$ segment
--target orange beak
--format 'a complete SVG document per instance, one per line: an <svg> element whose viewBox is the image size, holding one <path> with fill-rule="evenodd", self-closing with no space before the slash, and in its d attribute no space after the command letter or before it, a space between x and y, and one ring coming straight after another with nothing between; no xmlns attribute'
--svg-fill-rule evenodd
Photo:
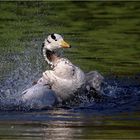
<svg viewBox="0 0 140 140"><path fill-rule="evenodd" d="M62 40L60 44L61 47L64 48L70 48L71 47L68 43L63 40Z"/></svg>

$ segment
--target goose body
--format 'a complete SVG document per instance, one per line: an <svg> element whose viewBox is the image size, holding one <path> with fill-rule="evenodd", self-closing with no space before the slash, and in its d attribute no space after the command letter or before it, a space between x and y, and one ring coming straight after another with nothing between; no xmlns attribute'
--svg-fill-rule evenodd
<svg viewBox="0 0 140 140"><path fill-rule="evenodd" d="M79 68L72 64L69 60L62 58L60 58L54 65L54 66L53 70L48 70L44 72L43 73L43 77L37 82L40 83L46 83L46 82L50 85L52 90L55 91L56 94L60 100L66 100L72 96L77 90L78 89L85 83L85 75L83 71Z"/></svg>
<svg viewBox="0 0 140 140"><path fill-rule="evenodd" d="M53 50L56 50L60 48L70 48L70 45L64 41L61 35L55 34L50 34L43 44L43 54L44 58L46 61L51 67L51 69L44 72L43 72L42 76L37 82L37 84L23 92L22 101L26 102L30 102L37 99L43 102L43 106L45 104L44 99L45 97L46 104L48 107L48 100L52 99L51 105L53 105L57 102L61 102L70 99L78 90L84 86L85 87L86 82L90 87L91 85L95 89L100 86L102 79L103 79L101 75L95 72L93 72L94 78L90 77L93 76L88 74L86 79L86 76L84 72L78 67L71 63L68 59L58 56L56 52ZM92 82L96 80L97 80L96 84L97 86ZM45 85L45 90L44 88ZM51 95L52 92L52 97Z"/></svg>
<svg viewBox="0 0 140 140"><path fill-rule="evenodd" d="M61 36L57 34L53 34L49 36L48 37L44 42L43 45L43 55L46 61L51 65L52 69L53 70L46 70L43 74L42 78L37 82L40 83L48 83L51 87L52 90L55 91L55 92L59 99L61 101L65 100L69 98L84 84L85 80L85 75L83 71L79 68L70 62L68 59L58 56L54 51L60 48L70 48L70 45L63 40L62 36Z"/></svg>

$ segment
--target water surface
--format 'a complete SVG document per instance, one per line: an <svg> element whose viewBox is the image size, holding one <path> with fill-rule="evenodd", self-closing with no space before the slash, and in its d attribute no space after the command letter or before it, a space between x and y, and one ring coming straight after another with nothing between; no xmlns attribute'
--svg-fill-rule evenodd
<svg viewBox="0 0 140 140"><path fill-rule="evenodd" d="M52 2L22 2L0 2L0 80L0 102L6 103L12 100L21 94L21 91L32 85L32 81L37 80L41 75L43 71L47 69L47 65L43 60L41 53L41 46L42 42L47 35L53 32L58 33L63 35L66 41L72 45L72 48L64 51L65 56L69 58L72 62L82 68L85 72L93 70L97 70L106 77L103 89L104 93L109 97L102 101L83 102L81 105L74 108L69 107L61 108L56 108L48 110L31 111L27 110L21 111L20 108L11 109L13 110L8 112L9 106L0 106L0 139L6 140L11 139L25 140L23 139L50 140L56 139L65 140L104 139L128 139L140 139L140 78L139 74L140 70L140 45L139 41L140 27L140 2L60 2L56 1Z"/></svg>

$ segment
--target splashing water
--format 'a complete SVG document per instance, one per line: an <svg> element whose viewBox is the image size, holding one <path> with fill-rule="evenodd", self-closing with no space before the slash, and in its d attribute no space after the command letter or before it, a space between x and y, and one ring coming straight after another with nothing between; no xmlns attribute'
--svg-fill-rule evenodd
<svg viewBox="0 0 140 140"><path fill-rule="evenodd" d="M2 110L17 109L21 109L20 106L20 99L22 91L30 87L31 87L33 81L38 79L41 76L42 72L42 66L43 60L40 54L40 48L36 49L31 49L33 50L27 49L22 55L14 55L13 58L16 63L17 63L17 67L12 73L7 76L4 81L1 82L0 87L0 109ZM95 100L94 98L90 98L90 101L86 94L78 95L79 100L80 98L80 104L77 106L73 108L77 109L84 108L84 109L105 110L113 110L113 111L117 109L118 111L129 110L139 110L140 96L140 77L138 76L134 78L123 77L125 78L106 77L102 87L103 100ZM71 107L71 104L67 104L66 107ZM75 101L76 103L76 97L75 99L74 103ZM38 57L35 56L38 54Z"/></svg>
<svg viewBox="0 0 140 140"><path fill-rule="evenodd" d="M104 83L103 82L102 92L104 96L105 96L103 100L99 102L93 102L89 104L82 106L81 107L85 109L92 109L96 111L106 112L107 113L114 112L139 111L140 109L140 82L139 84L140 78L131 78L125 77L121 78L111 77L106 77Z"/></svg>
<svg viewBox="0 0 140 140"><path fill-rule="evenodd" d="M9 73L4 80L1 81L0 86L0 101L1 107L0 109L2 109L12 105L18 105L19 103L19 101L22 91L28 88L32 85L32 82L38 79L42 73L42 61L40 50L40 48L34 47L31 51L29 47L25 52L24 51L21 55L13 54L12 57L13 60L16 64L16 69ZM37 56L36 58L36 54L38 54Z"/></svg>

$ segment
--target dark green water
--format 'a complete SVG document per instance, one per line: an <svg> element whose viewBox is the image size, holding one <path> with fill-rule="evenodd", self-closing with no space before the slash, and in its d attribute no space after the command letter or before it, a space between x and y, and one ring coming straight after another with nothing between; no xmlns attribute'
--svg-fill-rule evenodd
<svg viewBox="0 0 140 140"><path fill-rule="evenodd" d="M41 43L47 35L53 32L58 33L63 35L64 37L73 47L72 49L65 51L72 61L78 65L86 71L96 69L103 73L124 74L134 74L139 73L140 69L140 41L139 43L140 35L140 2L60 2L57 1L53 2L0 2L0 48L2 63L3 61L0 71L3 74L15 67L16 62L11 60L14 54L22 54L24 50L28 47L32 50L36 48L40 48ZM37 53L32 59L33 55L31 54L31 60L36 58ZM8 58L2 56L4 55L8 56ZM22 59L26 58L23 55Z"/></svg>
<svg viewBox="0 0 140 140"><path fill-rule="evenodd" d="M139 119L140 114L138 113L130 113L128 114L126 113L118 115L101 115L100 113L96 114L90 110L83 112L85 111L74 112L66 110L60 109L62 110L57 110L38 112L34 112L22 113L22 111L19 115L17 112L7 113L0 113L0 115L5 117L5 121L1 121L0 122L0 139L7 140L7 139L28 140L33 140L31 139L40 140L85 140L89 139L96 140L101 140L105 139L110 140L136 140L140 139L140 117ZM0 121L3 118L1 117L0 117Z"/></svg>
<svg viewBox="0 0 140 140"><path fill-rule="evenodd" d="M96 70L105 75L135 75L140 73L140 2L61 2L56 1L52 2L0 2L0 76L0 92L2 95L2 89L8 89L6 91L7 95L11 94L8 90L12 90L14 94L23 89L27 85L38 78L47 66L41 55L41 46L42 42L47 35L53 32L58 33L63 35L66 41L70 43L73 47L71 49L65 50L65 56L69 58L74 63L80 67L85 71ZM12 112L0 111L0 139L4 140L13 139L22 140L26 139L45 140L72 140L99 139L97 140L110 139L114 140L123 139L130 140L140 139L140 115L139 111L140 95L139 77L137 83L134 81L127 86L119 87L108 87L109 93L120 94L131 94L131 96L126 96L122 101L122 96L115 101L115 105L111 102L103 104L96 104L89 109L85 108L71 109L55 109L47 111L40 111L24 112L18 111ZM129 78L125 81L129 82ZM127 89L127 93L123 91Z"/></svg>

